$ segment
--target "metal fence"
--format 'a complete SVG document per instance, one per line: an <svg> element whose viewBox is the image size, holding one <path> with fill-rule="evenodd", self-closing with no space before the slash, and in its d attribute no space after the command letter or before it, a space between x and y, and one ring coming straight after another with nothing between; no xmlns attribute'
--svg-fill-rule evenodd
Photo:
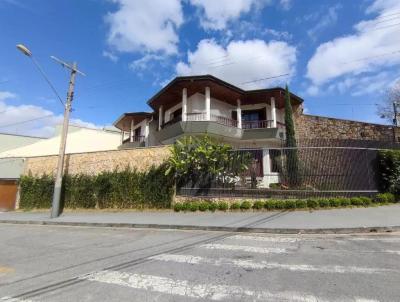
<svg viewBox="0 0 400 302"><path fill-rule="evenodd" d="M328 197L374 196L378 191L377 172L377 164L376 160L379 150L386 149L398 149L400 145L388 142L328 140L322 141L304 140L299 142L297 148L253 148L239 149L234 151L246 167L240 174L233 175L229 172L232 167L226 167L222 173L207 176L208 180L199 182L187 181L178 189L177 194L184 196L199 196L216 198L233 197L256 198L293 198Z"/></svg>

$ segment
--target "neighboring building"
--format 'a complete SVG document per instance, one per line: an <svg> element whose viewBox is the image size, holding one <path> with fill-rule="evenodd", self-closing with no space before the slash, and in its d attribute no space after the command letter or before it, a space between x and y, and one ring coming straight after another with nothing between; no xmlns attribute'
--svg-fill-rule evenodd
<svg viewBox="0 0 400 302"><path fill-rule="evenodd" d="M276 88L253 90L244 90L210 75L178 77L173 80L147 102L154 112L136 112L126 113L117 119L114 126L122 131L121 149L128 148L170 144L181 137L187 135L208 135L230 144L237 148L250 148L260 150L254 154L259 163L258 176L260 180L260 186L267 187L271 184L279 181L277 172L272 167L269 148L281 147L285 136L285 129L284 118L285 90L281 88ZM307 115L303 114L303 99L291 93L291 101L294 113L294 118L297 135L299 139L340 139L393 141L395 137L394 128L390 126L380 125Z"/></svg>
<svg viewBox="0 0 400 302"><path fill-rule="evenodd" d="M120 131L87 128L85 127L70 125L68 130L68 134L66 148L66 154L113 150L119 149L120 141ZM56 129L55 136L35 142L35 143L25 146L8 150L0 153L0 158L18 158L42 156L57 155L59 151L61 136L61 126L57 126Z"/></svg>
<svg viewBox="0 0 400 302"><path fill-rule="evenodd" d="M28 136L4 133L0 133L0 153L4 152L5 151L29 145L45 139L46 138L40 137Z"/></svg>
<svg viewBox="0 0 400 302"><path fill-rule="evenodd" d="M55 136L47 139L37 138L23 137L15 135L8 135L0 136L1 142L1 147L5 146L0 153L0 209L14 209L17 197L18 181L24 170L25 157L37 157L53 155L57 155L59 151L61 136L61 126L57 126ZM116 130L109 130L93 129L77 126L69 125L66 149L66 154L83 153L100 151L117 150L120 144L120 131ZM12 145L16 147L11 148Z"/></svg>

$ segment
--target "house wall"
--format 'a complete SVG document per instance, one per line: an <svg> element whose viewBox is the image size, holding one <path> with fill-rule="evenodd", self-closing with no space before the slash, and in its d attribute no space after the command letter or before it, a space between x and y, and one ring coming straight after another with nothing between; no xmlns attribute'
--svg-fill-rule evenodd
<svg viewBox="0 0 400 302"><path fill-rule="evenodd" d="M143 172L148 169L153 165L157 166L163 163L170 155L169 146L159 146L161 147L141 148L95 152L74 154L66 155L64 168L66 174L85 174L94 175L104 171L122 170L129 166ZM54 175L56 170L58 156L42 156L38 157L25 158L24 176L29 174L39 176L43 174Z"/></svg>
<svg viewBox="0 0 400 302"><path fill-rule="evenodd" d="M366 140L389 141L393 140L393 126L375 124L338 119L325 117L301 114L295 114L294 119L295 120L296 134L298 138L313 139L343 139Z"/></svg>
<svg viewBox="0 0 400 302"><path fill-rule="evenodd" d="M148 119L145 119L139 123L135 125L134 124L133 131L138 128L141 127L140 132L140 136L145 136L146 134L146 125L148 121Z"/></svg>

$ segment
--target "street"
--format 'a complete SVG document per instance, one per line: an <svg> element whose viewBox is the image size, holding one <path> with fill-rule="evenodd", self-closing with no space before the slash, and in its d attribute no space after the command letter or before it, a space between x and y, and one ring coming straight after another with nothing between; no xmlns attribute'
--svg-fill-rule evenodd
<svg viewBox="0 0 400 302"><path fill-rule="evenodd" d="M0 240L0 301L194 301L198 300L219 301L356 301L360 302L383 301L400 301L400 233L351 235L280 235L248 233L227 233L221 232L131 229L20 225L2 224Z"/></svg>

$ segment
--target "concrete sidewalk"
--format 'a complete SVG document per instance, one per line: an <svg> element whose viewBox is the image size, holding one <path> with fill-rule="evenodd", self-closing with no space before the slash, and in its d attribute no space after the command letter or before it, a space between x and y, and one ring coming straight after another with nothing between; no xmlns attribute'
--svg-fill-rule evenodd
<svg viewBox="0 0 400 302"><path fill-rule="evenodd" d="M289 233L348 233L382 231L400 231L400 204L395 205L366 208L340 209L309 211L251 212L177 213L169 211L105 212L100 211L66 212L61 217L54 219L49 219L49 212L6 212L0 213L0 223L63 225L109 227L152 228L169 229L204 230L248 232Z"/></svg>

